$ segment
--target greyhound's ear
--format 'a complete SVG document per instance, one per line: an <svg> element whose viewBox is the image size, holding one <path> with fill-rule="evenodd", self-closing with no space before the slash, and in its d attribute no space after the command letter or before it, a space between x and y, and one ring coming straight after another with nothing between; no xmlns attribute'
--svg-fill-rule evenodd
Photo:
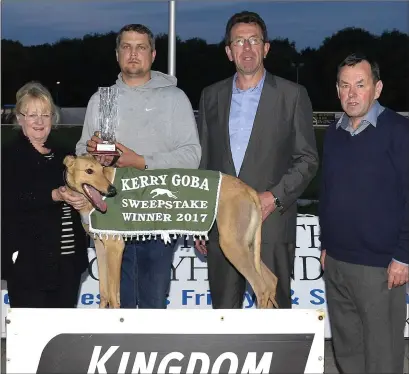
<svg viewBox="0 0 409 374"><path fill-rule="evenodd" d="M63 162L65 166L69 168L70 167L74 164L75 160L76 157L71 155L69 155L65 157Z"/></svg>

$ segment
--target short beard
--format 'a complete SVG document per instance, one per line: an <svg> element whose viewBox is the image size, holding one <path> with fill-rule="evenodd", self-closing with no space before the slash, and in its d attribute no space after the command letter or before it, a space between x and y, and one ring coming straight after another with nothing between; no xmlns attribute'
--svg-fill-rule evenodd
<svg viewBox="0 0 409 374"><path fill-rule="evenodd" d="M130 77L136 77L145 75L147 73L144 69L140 67L140 68L135 69L131 69L125 68L123 72L124 72L124 74Z"/></svg>

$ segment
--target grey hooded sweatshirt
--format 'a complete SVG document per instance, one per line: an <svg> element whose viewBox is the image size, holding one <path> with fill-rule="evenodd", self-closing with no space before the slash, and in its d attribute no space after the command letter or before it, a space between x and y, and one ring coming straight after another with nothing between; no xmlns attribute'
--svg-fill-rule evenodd
<svg viewBox="0 0 409 374"><path fill-rule="evenodd" d="M149 169L174 168L188 168L195 169L199 166L201 155L201 150L196 123L190 101L182 90L176 87L176 78L172 76L155 71L151 71L151 79L142 86L130 87L123 82L121 74L118 75L115 86L119 87L119 122L116 132L116 141L145 157L145 162ZM86 143L98 129L98 116L99 96L96 92L91 98L87 107L82 134L80 139L76 146L76 155L86 154Z"/></svg>

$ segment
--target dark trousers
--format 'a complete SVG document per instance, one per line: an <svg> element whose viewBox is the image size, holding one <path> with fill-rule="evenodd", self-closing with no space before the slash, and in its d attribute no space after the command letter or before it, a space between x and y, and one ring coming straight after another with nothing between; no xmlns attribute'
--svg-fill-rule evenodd
<svg viewBox="0 0 409 374"><path fill-rule="evenodd" d="M60 270L59 285L58 287L51 289L44 290L36 289L29 289L21 285L18 280L12 278L7 281L8 295L11 308L73 308L77 305L79 289L80 288L81 276L76 267L75 257L72 255L62 255Z"/></svg>
<svg viewBox="0 0 409 374"><path fill-rule="evenodd" d="M207 259L208 263L208 276L213 308L216 309L238 309L243 307L243 299L246 286L246 282L244 278L225 257L218 244L209 242ZM295 254L295 243L278 244L262 243L261 249L263 263L278 277L276 300L280 308L287 309L291 309L291 274L293 269Z"/></svg>
<svg viewBox="0 0 409 374"><path fill-rule="evenodd" d="M325 262L325 274L326 294L333 345L336 359L342 373L403 373L404 355L404 333L406 314L405 290L407 286L402 286L388 290L387 283L387 269L383 268L351 264L336 260L327 255Z"/></svg>
<svg viewBox="0 0 409 374"><path fill-rule="evenodd" d="M122 262L120 292L121 308L139 308L166 309L167 303L167 296L169 291L171 278L171 270L174 254L174 243L165 245L161 239L140 242L128 242L125 246Z"/></svg>

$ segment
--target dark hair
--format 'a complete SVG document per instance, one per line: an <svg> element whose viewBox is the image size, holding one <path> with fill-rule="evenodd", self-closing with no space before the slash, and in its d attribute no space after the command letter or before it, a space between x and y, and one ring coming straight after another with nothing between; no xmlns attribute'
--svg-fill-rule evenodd
<svg viewBox="0 0 409 374"><path fill-rule="evenodd" d="M369 63L371 67L371 71L374 83L377 83L380 79L380 70L379 66L377 62L373 60L368 58L364 55L360 53L353 53L348 56L338 65L337 78L337 82L339 82L339 78L341 69L345 66L354 66L359 63L365 61Z"/></svg>
<svg viewBox="0 0 409 374"><path fill-rule="evenodd" d="M268 39L267 30L265 23L261 17L257 13L246 11L234 14L229 20L226 26L225 37L225 45L228 46L231 42L230 38L231 30L236 24L241 23L249 23L247 24L254 23L259 25L262 31L262 37L265 43Z"/></svg>
<svg viewBox="0 0 409 374"><path fill-rule="evenodd" d="M121 28L117 35L116 42L116 49L118 50L121 40L122 35L124 32L128 32L130 31L148 35L149 43L151 47L152 50L155 50L155 41L154 36L151 30L147 27L141 24L128 24Z"/></svg>

